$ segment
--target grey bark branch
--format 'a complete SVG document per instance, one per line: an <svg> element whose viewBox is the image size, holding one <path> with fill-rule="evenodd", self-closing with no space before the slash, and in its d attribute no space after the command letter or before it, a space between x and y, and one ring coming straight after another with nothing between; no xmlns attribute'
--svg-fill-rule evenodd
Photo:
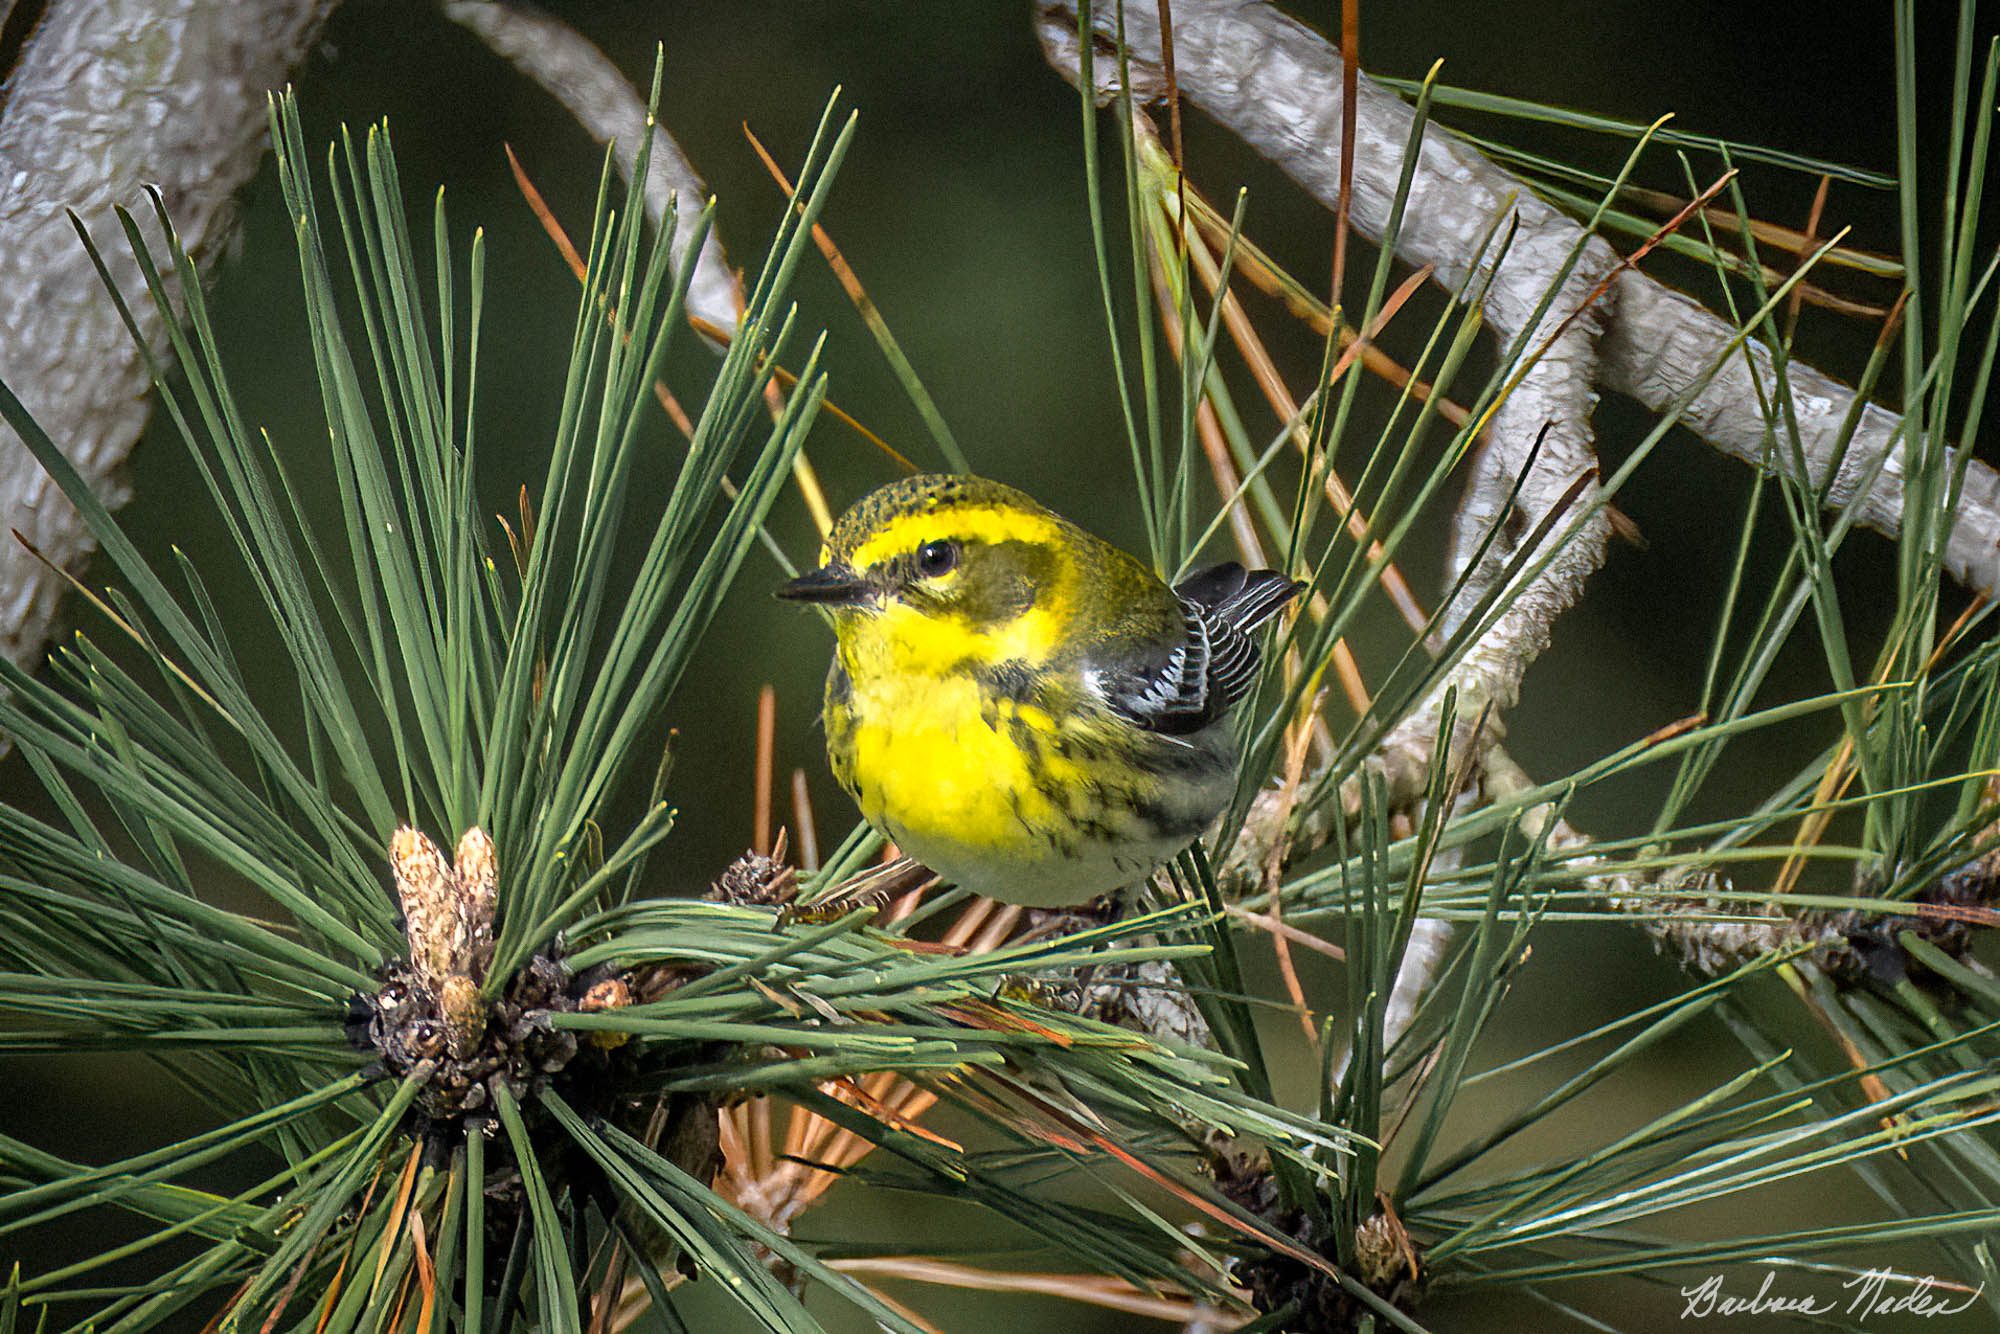
<svg viewBox="0 0 2000 1334"><path fill-rule="evenodd" d="M1726 322L1690 298L1630 270L1614 283L1615 312L1602 342L1601 384L1660 412L1672 409L1716 362L1717 352L1735 333ZM1681 422L1717 449L1754 466L1763 460L1768 429L1759 405L1758 385L1766 402L1778 397L1769 351L1752 343L1727 361L1687 405ZM1853 501L1870 471L1882 460L1880 472L1856 505L1857 522L1892 537L1900 528L1906 490L1901 415L1868 402L1828 493L1828 506L1843 507ZM1961 585L1988 596L2000 589L2000 473L1976 458L1967 465L1964 488L1944 556L1946 569ZM1835 456L1842 425L1854 406L1855 391L1810 366L1792 360L1786 370L1792 405L1813 483L1824 486Z"/></svg>
<svg viewBox="0 0 2000 1334"><path fill-rule="evenodd" d="M565 23L530 6L510 0L446 0L445 15L473 33L558 101L598 143L618 142L624 148L615 158L617 169L629 179L649 120L645 100L620 70L600 49ZM707 200L706 188L686 156L663 127L655 125L645 187L647 215L658 226L672 201L679 199L681 222L673 241L676 269L687 262L694 234L693 223ZM737 285L713 229L701 245L687 299L689 312L726 331L734 328L740 307Z"/></svg>
<svg viewBox="0 0 2000 1334"><path fill-rule="evenodd" d="M1329 208L1338 200L1340 59L1319 35L1257 0L1173 0L1177 78L1182 95L1266 156ZM1747 461L1761 461L1767 426L1752 387L1753 370L1770 387L1769 357L1756 347L1736 355L1704 385L1734 331L1695 301L1629 269L1616 278L1606 299L1595 380L1660 412L1691 396L1682 420L1712 446ZM1410 261L1438 263L1438 281L1449 287L1465 270L1465 259L1448 268L1426 243L1445 222L1454 198L1464 198L1463 215L1481 215L1496 192L1528 192L1518 180L1448 134L1433 127L1424 146L1448 172L1429 202L1409 208L1397 252ZM1362 232L1378 238L1402 160L1402 146L1390 125L1407 123L1407 107L1363 76L1358 107L1353 218ZM1858 513L1866 525L1893 536L1900 528L1904 475L1899 414L1869 405L1828 496L1831 505L1844 505L1877 460L1887 459ZM2000 589L2000 474L1976 459L1968 465L1964 494L1947 552L1946 566L1965 587L1988 595ZM1839 426L1854 401L1854 391L1811 368L1793 362L1788 374L1809 472L1820 483L1831 469ZM1159 46L1155 6L1127 4L1124 21L1134 59L1157 63ZM1074 0L1044 0L1040 14L1045 33L1053 23L1075 26ZM1106 38L1115 29L1114 5L1096 5L1093 21ZM1146 70L1139 90L1162 88L1157 71Z"/></svg>
<svg viewBox="0 0 2000 1334"><path fill-rule="evenodd" d="M232 196L256 171L267 135L266 92L285 83L314 40L334 0L54 0L22 50L0 101L0 374L101 495L114 505L126 497L117 471L146 425L150 380L66 215L73 209L98 240L115 278L126 291L144 291L112 212L122 204L152 232L144 186L156 185L197 263L214 254L232 229ZM0 425L0 518L64 568L78 569L94 547L79 518L9 429ZM56 616L63 581L13 540L0 541L0 652L25 665L38 657ZM133 311L149 339L161 330L151 303L137 300Z"/></svg>
<svg viewBox="0 0 2000 1334"><path fill-rule="evenodd" d="M1397 726L1382 746L1382 761L1391 775L1421 775L1429 764L1446 690L1456 688L1461 729L1454 750L1473 744L1469 726L1489 703L1501 711L1515 704L1524 672L1548 643L1550 626L1576 599L1605 554L1609 523L1589 506L1597 491L1591 415L1603 314L1589 297L1618 266L1617 254L1456 138L1434 127L1425 127L1395 242L1399 257L1431 267L1442 286L1478 288L1486 321L1523 355L1521 379L1489 424L1454 534L1452 575L1457 577L1485 534L1497 525L1500 534L1445 616L1447 632L1461 622L1515 552L1516 542L1553 518L1543 545L1550 564L1521 587L1425 704ZM1342 118L1340 57L1330 46L1269 7L1208 0L1175 0L1176 79L1187 98L1273 159L1324 202L1338 199ZM1390 229L1404 160L1416 128L1414 113L1401 99L1363 79L1357 96L1350 218L1361 233L1379 240ZM1123 22L1137 95L1164 89L1158 12L1155 6L1126 5ZM1040 30L1050 62L1072 80L1078 78L1074 5L1053 0L1041 10ZM1115 39L1118 12L1108 3L1092 11L1101 36ZM1118 71L1109 55L1092 62L1104 96ZM1579 524L1561 523L1559 507L1590 516ZM1516 515L1505 515L1517 478Z"/></svg>

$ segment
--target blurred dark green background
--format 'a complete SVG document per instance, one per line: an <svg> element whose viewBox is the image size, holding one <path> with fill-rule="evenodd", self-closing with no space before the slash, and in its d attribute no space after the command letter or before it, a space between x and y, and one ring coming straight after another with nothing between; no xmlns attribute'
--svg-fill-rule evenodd
<svg viewBox="0 0 2000 1334"><path fill-rule="evenodd" d="M554 4L643 84L657 40L666 44L662 117L720 199L719 228L735 264L755 266L782 203L738 128L747 121L782 162L795 163L832 87L862 118L825 221L890 322L977 466L1113 537L1141 544L1085 221L1076 95L1043 65L1023 4L728 2ZM1558 0L1547 3L1365 4L1363 63L1372 71L1415 76L1441 56L1445 81L1642 120L1673 109L1681 126L1894 170L1889 7ZM489 248L480 425L484 480L497 511L520 481L538 478L559 392L576 288L511 184L500 146L509 142L572 232L585 231L600 155L553 102L429 7L392 0L347 0L299 82L310 139L387 115L414 209L442 182L458 236L483 226ZM1748 474L1680 433L1655 454L1620 501L1649 539L1644 550L1620 545L1537 668L1509 725L1515 755L1537 777L1563 773L1692 709ZM819 623L769 599L776 567L756 554L667 719L682 735L671 795L681 810L662 889L696 891L749 839L749 755L755 692L767 680L780 691L780 767L810 774L828 843L852 816L825 773L813 717L828 644ZM238 393L284 448L309 456L324 437L276 181L267 172L247 194L241 247L217 272L212 299ZM0 1072L0 1122L6 1132L86 1161L114 1158L209 1122L199 1102L140 1067L51 1058ZM1681 981L1634 930L1596 925L1544 930L1490 1055L1515 1055L1674 991ZM187 549L220 596L241 599L239 653L263 661L253 594L193 472L162 422L132 461L137 497L123 517L151 552ZM1217 200L1249 186L1248 234L1316 286L1329 269L1331 218L1228 136L1190 113L1186 149L1193 179ZM836 287L815 261L797 288L809 324L827 327L833 398L917 460L935 461L915 416ZM1651 1083L1608 1084L1587 1103L1591 1144L1743 1066L1739 1048L1717 1027L1692 1029L1654 1060ZM801 1230L923 1245L995 1225L949 1211L837 1193ZM947 1329L1119 1329L1135 1323L1054 1303L897 1289ZM1842 1180L1758 1197L1754 1225L1727 1211L1682 1221L1687 1232L1866 1217L1870 1204ZM1700 808L1720 814L1757 798L1819 743L1804 733L1738 748ZM837 508L891 474L880 459L823 417L811 451ZM1856 637L1867 636L1886 610L1889 546L1863 535L1844 554ZM1825 226L1853 225L1856 245L1896 248L1893 197L1836 187ZM1677 1328L1674 1294L1622 1288L1575 1296L1625 1330ZM1487 124L1477 128L1603 170L1615 170L1625 145L1532 126ZM1800 343L1826 370L1854 373L1873 333L1809 310ZM1656 788L1640 782L1592 795L1574 815L1595 832L1627 832L1650 818ZM1753 168L1744 183L1760 216L1802 225L1814 182ZM1456 1300L1428 1308L1441 1329L1547 1328L1541 1313ZM1308 382L1317 352L1304 332L1259 300L1252 307L1295 386ZM1618 458L1651 424L1626 402L1606 401L1597 421L1607 455ZM1773 681L1773 697L1824 689L1816 650L1803 641ZM789 494L775 514L775 535L800 558L814 545L803 507ZM1950 38L1941 6L1924 38L1934 114ZM1427 534L1404 563L1427 600L1436 596L1439 542ZM1386 614L1356 646L1364 662L1385 666L1402 643ZM19 1257L32 1269L74 1254L63 1238L37 1237ZM5 799L35 802L31 778L17 758L0 768ZM679 445L663 422L655 432L662 478ZM1438 306L1417 303L1401 345L1419 337ZM675 383L696 385L704 354L688 347ZM1555 1129L1517 1155L1574 1149ZM1698 269L1660 270L1712 295ZM1647 179L1675 189L1678 175L1664 159ZM1338 6L1293 7L1324 26ZM1933 114L1925 139L1941 157L1942 132ZM1526 1083L1491 1090L1497 1108Z"/></svg>

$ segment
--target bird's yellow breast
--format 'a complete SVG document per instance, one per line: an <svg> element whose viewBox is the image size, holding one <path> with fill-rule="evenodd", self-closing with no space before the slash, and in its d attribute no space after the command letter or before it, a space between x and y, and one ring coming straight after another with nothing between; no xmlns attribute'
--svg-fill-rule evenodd
<svg viewBox="0 0 2000 1334"><path fill-rule="evenodd" d="M824 713L833 768L868 820L920 861L959 886L1022 904L1069 905L1144 879L1210 822L1229 796L1233 752L1223 728L1188 738L1155 737L1114 716L1092 697L1080 678L1042 658L953 656L973 642L948 622L926 617L923 624L895 624L895 610L843 625ZM981 648L992 650L996 637L972 633Z"/></svg>
<svg viewBox="0 0 2000 1334"><path fill-rule="evenodd" d="M849 757L855 793L865 816L907 842L938 838L998 850L1029 844L1054 811L1019 749L981 713L977 688L963 682L941 684L934 690L875 692L871 698L857 701Z"/></svg>
<svg viewBox="0 0 2000 1334"><path fill-rule="evenodd" d="M1076 765L1059 755L1055 719L1035 703L994 696L975 667L1008 660L1036 660L1037 627L1032 612L999 644L994 636L939 619L892 611L844 629L838 651L840 672L829 688L825 715L836 771L869 820L905 842L940 840L1011 855L1031 855L1045 845L1065 789L1084 780Z"/></svg>

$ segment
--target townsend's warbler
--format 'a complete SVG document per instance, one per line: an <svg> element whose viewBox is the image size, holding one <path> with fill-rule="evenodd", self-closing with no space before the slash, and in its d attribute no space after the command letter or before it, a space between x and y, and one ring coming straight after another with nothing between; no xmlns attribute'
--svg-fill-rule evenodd
<svg viewBox="0 0 2000 1334"><path fill-rule="evenodd" d="M873 825L940 876L983 895L1036 906L1070 905L1142 881L1204 830L1229 800L1237 754L1225 715L1253 684L1260 654L1251 634L1303 587L1274 572L1218 564L1171 589L1136 559L1064 520L1013 488L969 476L922 475L884 486L857 503L833 526L817 567L782 586L779 596L830 607L838 642L823 701L831 768Z"/></svg>

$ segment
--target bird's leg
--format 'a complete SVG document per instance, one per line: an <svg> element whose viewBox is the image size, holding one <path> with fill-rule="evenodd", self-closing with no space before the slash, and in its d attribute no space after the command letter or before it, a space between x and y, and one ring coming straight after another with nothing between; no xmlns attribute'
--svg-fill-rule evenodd
<svg viewBox="0 0 2000 1334"><path fill-rule="evenodd" d="M1029 926L1020 938L1024 941L1037 940L1111 924L1125 915L1127 901L1123 890L1088 901L1083 904L1058 908L1031 908L1027 910Z"/></svg>

